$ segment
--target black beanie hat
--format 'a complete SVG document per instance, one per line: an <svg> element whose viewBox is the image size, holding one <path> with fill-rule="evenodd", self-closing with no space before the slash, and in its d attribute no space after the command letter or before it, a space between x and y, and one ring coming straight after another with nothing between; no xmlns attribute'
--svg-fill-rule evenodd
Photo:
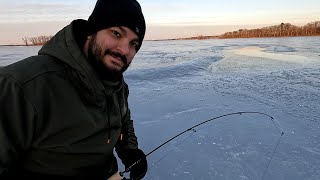
<svg viewBox="0 0 320 180"><path fill-rule="evenodd" d="M124 26L129 28L136 33L139 38L139 47L137 47L137 51L139 50L145 35L146 27L144 17L141 8L139 4L136 0L98 0L96 4L92 13L88 19L87 25L88 35L92 35L98 31L109 27L120 26Z"/></svg>

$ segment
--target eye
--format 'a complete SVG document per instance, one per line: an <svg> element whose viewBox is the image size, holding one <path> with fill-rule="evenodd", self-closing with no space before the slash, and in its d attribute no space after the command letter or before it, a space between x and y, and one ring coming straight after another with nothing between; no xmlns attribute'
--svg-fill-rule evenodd
<svg viewBox="0 0 320 180"><path fill-rule="evenodd" d="M135 41L133 41L129 44L132 44L130 45L136 48L139 46L139 43Z"/></svg>
<svg viewBox="0 0 320 180"><path fill-rule="evenodd" d="M112 30L111 31L116 37L121 38L121 33L117 32L119 31Z"/></svg>

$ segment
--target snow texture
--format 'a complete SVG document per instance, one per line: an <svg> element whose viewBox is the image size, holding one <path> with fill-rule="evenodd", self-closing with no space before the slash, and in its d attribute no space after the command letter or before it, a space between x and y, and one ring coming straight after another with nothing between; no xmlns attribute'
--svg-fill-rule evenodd
<svg viewBox="0 0 320 180"><path fill-rule="evenodd" d="M220 115L241 111L255 111L265 113L273 117L276 122L283 130L285 134L282 138L277 128L269 117L257 114L248 114L229 116L214 120L180 136L148 156L149 170L145 179L152 180L162 179L171 180L183 179L210 180L255 180L259 179L270 180L320 180L320 112L320 37L296 37L294 38L271 38L249 39L169 41L145 41L129 69L125 73L125 78L130 88L129 103L140 148L147 153L177 134L199 123ZM26 57L37 51L37 47L0 47L0 66L7 65L20 58ZM119 170L124 170L121 164Z"/></svg>

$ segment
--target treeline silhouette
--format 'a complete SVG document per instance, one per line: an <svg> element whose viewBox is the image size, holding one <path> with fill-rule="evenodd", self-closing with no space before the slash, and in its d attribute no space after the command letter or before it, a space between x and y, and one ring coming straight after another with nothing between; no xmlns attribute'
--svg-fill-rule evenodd
<svg viewBox="0 0 320 180"><path fill-rule="evenodd" d="M202 36L202 35L195 37L182 38L166 39L169 40L180 40L203 39L210 39L214 38L218 39L233 38L248 38L271 37L282 37L305 36L320 36L320 21L316 21L307 24L303 26L296 26L289 23L282 23L278 25L271 26L247 30L249 29L240 29L236 31L231 32L227 32L221 35L215 36ZM22 38L23 41L26 46L41 45L45 44L48 41L53 37L51 36L37 36L39 37Z"/></svg>
<svg viewBox="0 0 320 180"><path fill-rule="evenodd" d="M282 23L279 25L272 26L254 29L246 30L248 29L240 29L236 31L231 32L227 32L217 37L220 38L247 38L268 37L282 37L303 36L319 36L320 34L320 21L316 21L307 24L303 26L296 26L289 23Z"/></svg>
<svg viewBox="0 0 320 180"><path fill-rule="evenodd" d="M29 37L22 38L23 41L26 46L44 45L44 44L52 38L52 36L39 36L37 37L33 37L27 38Z"/></svg>

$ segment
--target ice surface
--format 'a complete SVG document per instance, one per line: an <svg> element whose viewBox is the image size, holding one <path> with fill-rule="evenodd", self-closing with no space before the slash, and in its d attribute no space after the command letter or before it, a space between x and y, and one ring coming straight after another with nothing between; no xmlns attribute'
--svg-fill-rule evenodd
<svg viewBox="0 0 320 180"><path fill-rule="evenodd" d="M298 37L292 38L232 39L227 40L155 41L145 41L131 66L125 74L125 78L130 88L129 102L140 147L147 153L175 135L196 124L216 116L239 111L257 111L271 115L281 126L285 133L276 151L274 150L279 140L280 135L270 119L264 116L251 114L238 115L221 118L196 128L196 132L191 131L174 140L148 156L149 170L145 179L158 179L175 180L179 179L216 180L255 179L292 180L320 180L320 174L320 123L320 37ZM21 49L0 47L0 65L8 64L18 57L27 57L29 50L21 54ZM120 164L120 171L124 168Z"/></svg>
<svg viewBox="0 0 320 180"><path fill-rule="evenodd" d="M274 153L274 148L278 142L279 135L271 121L260 116L251 116L233 117L229 119L221 119L208 125L196 132L191 132L160 149L148 157L150 168L146 179L231 179L271 179L282 180L291 179L295 180L306 179L313 180L320 179L320 158L319 154L320 116L320 47L320 37L306 37L302 38L240 39L228 40L180 41L146 42L125 77L130 87L130 104L141 146L147 152L151 150L168 139L186 129L204 120L227 113L238 111L257 111L266 113L274 117L283 127L285 135ZM161 53L160 57L152 56ZM271 159L270 167L266 168Z"/></svg>

